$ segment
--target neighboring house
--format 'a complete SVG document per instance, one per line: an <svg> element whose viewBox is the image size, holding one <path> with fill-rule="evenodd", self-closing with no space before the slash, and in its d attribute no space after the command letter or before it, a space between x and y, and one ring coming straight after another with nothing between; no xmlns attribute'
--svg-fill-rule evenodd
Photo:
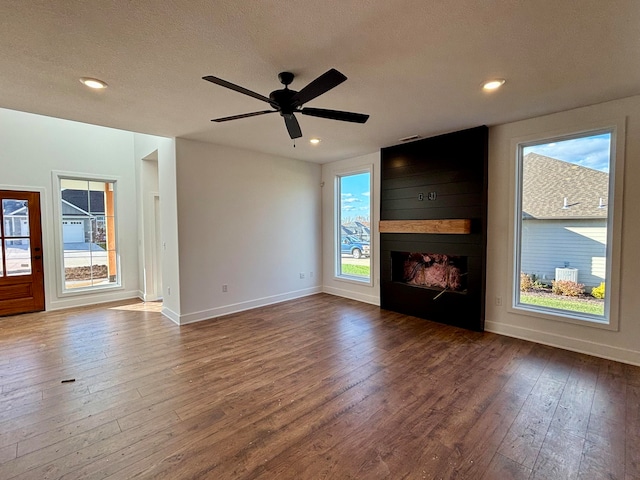
<svg viewBox="0 0 640 480"><path fill-rule="evenodd" d="M100 243L105 241L104 237L105 213L104 193L99 191L91 191L90 197L85 190L78 190L66 189L61 192L62 198L62 210L63 242L65 245L75 243Z"/></svg>
<svg viewBox="0 0 640 480"><path fill-rule="evenodd" d="M4 200L2 204L4 220L4 235L7 237L29 236L29 229L27 212L27 208L24 201L12 200ZM14 244L21 244L22 240L13 240Z"/></svg>
<svg viewBox="0 0 640 480"><path fill-rule="evenodd" d="M590 287L596 286L605 280L607 229L607 207L609 174L603 172L533 153L529 153L523 159L523 206L521 269L524 273L534 274L539 278L549 281L555 279L555 269L565 267L578 269L578 282Z"/></svg>

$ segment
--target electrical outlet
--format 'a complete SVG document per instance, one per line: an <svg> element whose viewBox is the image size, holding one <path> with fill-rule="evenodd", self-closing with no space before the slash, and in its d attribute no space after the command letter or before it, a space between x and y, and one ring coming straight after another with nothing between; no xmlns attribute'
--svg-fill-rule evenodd
<svg viewBox="0 0 640 480"><path fill-rule="evenodd" d="M227 293L228 291L228 286L227 284L223 284L222 287L222 291L223 293Z"/></svg>
<svg viewBox="0 0 640 480"><path fill-rule="evenodd" d="M313 278L314 274L314 273L312 270L309 275L309 278Z"/></svg>
<svg viewBox="0 0 640 480"><path fill-rule="evenodd" d="M495 305L498 306L502 306L502 297L500 296L496 296L495 299Z"/></svg>
<svg viewBox="0 0 640 480"><path fill-rule="evenodd" d="M167 295L170 296L171 294L171 288L169 287L167 287Z"/></svg>
<svg viewBox="0 0 640 480"><path fill-rule="evenodd" d="M304 279L305 278L305 274L304 272L300 272L300 276L299 274L300 279Z"/></svg>

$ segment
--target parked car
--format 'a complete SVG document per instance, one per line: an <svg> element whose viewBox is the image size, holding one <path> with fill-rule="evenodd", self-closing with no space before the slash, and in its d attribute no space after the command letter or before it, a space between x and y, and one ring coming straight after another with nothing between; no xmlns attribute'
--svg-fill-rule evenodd
<svg viewBox="0 0 640 480"><path fill-rule="evenodd" d="M348 235L342 235L341 244L341 254L349 254L357 259L362 257L366 257L370 256L370 243L365 241L359 240L357 237Z"/></svg>

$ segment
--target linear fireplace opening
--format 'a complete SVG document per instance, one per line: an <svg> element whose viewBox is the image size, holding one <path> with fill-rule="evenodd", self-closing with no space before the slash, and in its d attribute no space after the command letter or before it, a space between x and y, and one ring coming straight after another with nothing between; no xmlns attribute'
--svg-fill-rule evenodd
<svg viewBox="0 0 640 480"><path fill-rule="evenodd" d="M465 294L467 293L467 279L468 273L466 256L458 256L436 253L424 253L391 251L392 281L416 287Z"/></svg>

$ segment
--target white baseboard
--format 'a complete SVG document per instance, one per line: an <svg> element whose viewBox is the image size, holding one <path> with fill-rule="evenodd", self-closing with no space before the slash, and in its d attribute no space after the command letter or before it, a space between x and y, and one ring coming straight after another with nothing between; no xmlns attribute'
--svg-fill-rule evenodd
<svg viewBox="0 0 640 480"><path fill-rule="evenodd" d="M223 306L197 312L179 315L177 320L168 315L167 316L175 322L181 325L207 320L221 316L239 312L286 301L311 295L321 293L322 289L319 286L276 295ZM165 313L163 308L163 314Z"/></svg>
<svg viewBox="0 0 640 480"><path fill-rule="evenodd" d="M322 292L333 295L351 299L378 306L380 306L380 298L377 296L370 295L354 292L350 290L346 290L333 287L324 286Z"/></svg>
<svg viewBox="0 0 640 480"><path fill-rule="evenodd" d="M525 340L550 346L585 354L620 362L640 366L640 351L626 349L598 343L555 334L496 322L485 321L485 331Z"/></svg>
<svg viewBox="0 0 640 480"><path fill-rule="evenodd" d="M161 311L162 315L163 315L175 323L175 324L180 325L180 315L174 312L168 308L163 306L163 307Z"/></svg>

